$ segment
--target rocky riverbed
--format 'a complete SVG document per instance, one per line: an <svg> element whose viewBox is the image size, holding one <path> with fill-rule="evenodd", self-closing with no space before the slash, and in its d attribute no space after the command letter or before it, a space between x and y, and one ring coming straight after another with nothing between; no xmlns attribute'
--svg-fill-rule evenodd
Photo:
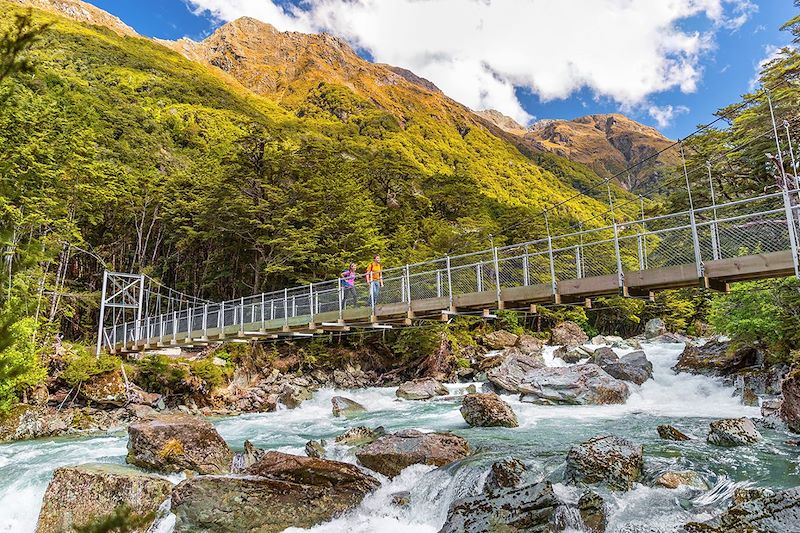
<svg viewBox="0 0 800 533"><path fill-rule="evenodd" d="M210 420L232 451L241 452L249 440L253 447L306 457L308 441L316 441L313 451L325 459L362 466L363 479L358 472L335 466L337 483L358 482L358 498L351 510L313 526L313 531L338 532L483 530L481 525L497 519L497 510L508 504L527 510L522 517L503 515L509 520L530 520L532 516L555 529L596 530L604 523L607 531L677 531L686 524L715 521L697 528L723 528L741 518L741 510L724 515L730 505L786 510L785 501L795 502L788 512L797 512L796 500L780 491L800 485L797 438L780 424L762 424L758 407L745 405L734 381L722 377L673 371L684 349L683 343L642 343L643 354L652 366L652 377L643 381L639 355L614 361L612 356L636 352L632 346L619 344L613 354L598 352L598 345L587 345L578 360L593 366L615 365L632 376L621 385L595 370L567 383L548 369L568 366L552 346L515 351L530 377L521 380L522 390L513 393L482 381L443 385L446 390L423 383L418 389L431 389L430 399L406 399L393 387L355 389L321 388L295 408ZM0 445L0 531L34 531L46 487L58 467L92 463L124 464L129 451L125 430L101 436L23 441ZM432 448L404 470L373 461L390 446L403 446L421 438L413 431L449 433L461 438L443 441L448 453ZM262 494L258 479L279 479L271 483L294 483L297 468L272 455L243 490ZM402 444L386 442L373 451L336 437L357 426L378 427ZM210 479L205 485L172 492L178 516L219 483ZM167 512L152 529L166 532L175 529L176 514ZM332 414L334 405L346 406L337 396L347 397L365 408ZM490 387L499 397L479 395L464 404L465 395ZM303 481L310 483L307 472L331 472L329 466L305 466ZM158 450L191 453L166 440ZM185 473L159 473L174 484L183 480ZM667 424L687 435L689 440L672 440L677 433L659 427ZM733 420L744 417L756 420L755 426ZM741 490L749 487L770 489L771 493ZM778 516L776 524L786 524L786 516ZM727 446L740 437L742 446ZM564 342L574 351L580 343ZM610 383L613 395L603 393ZM507 422L491 424L496 417ZM611 434L615 439L596 439Z"/></svg>

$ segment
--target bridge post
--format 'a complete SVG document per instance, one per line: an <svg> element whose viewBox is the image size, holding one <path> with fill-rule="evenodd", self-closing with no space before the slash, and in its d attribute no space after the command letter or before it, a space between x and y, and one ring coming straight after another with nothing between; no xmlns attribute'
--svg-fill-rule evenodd
<svg viewBox="0 0 800 533"><path fill-rule="evenodd" d="M578 279L582 278L581 263L581 252L580 247L576 245L575 248L575 253L576 275L576 279Z"/></svg>
<svg viewBox="0 0 800 533"><path fill-rule="evenodd" d="M313 283L309 283L309 307L310 319L310 323L314 324L314 314L315 316L314 307L314 300Z"/></svg>
<svg viewBox="0 0 800 533"><path fill-rule="evenodd" d="M523 285L526 286L530 285L529 274L529 247L526 243L524 247L523 264Z"/></svg>
<svg viewBox="0 0 800 533"><path fill-rule="evenodd" d="M437 268L436 275L436 284L437 298L440 298L442 295L442 289L441 270Z"/></svg>
<svg viewBox="0 0 800 533"><path fill-rule="evenodd" d="M800 266L798 263L798 248L795 218L791 201L789 194L789 187L784 168L783 159L774 111L770 93L767 89L766 94L771 117L777 152L777 156L780 168L778 169L781 174L783 183L783 196L785 213L788 233L792 255L794 268L796 277L800 278Z"/></svg>
<svg viewBox="0 0 800 533"><path fill-rule="evenodd" d="M546 225L548 245L549 266L550 270L551 283L552 293L555 299L557 295L557 283L555 267L551 233L550 234L549 220L547 215L547 211L545 209L544 216Z"/></svg>
<svg viewBox="0 0 800 533"><path fill-rule="evenodd" d="M494 245L492 249L493 253L493 261L495 276L496 297L497 301L498 309L502 309L501 290L500 282L499 263L497 249Z"/></svg>
<svg viewBox="0 0 800 533"><path fill-rule="evenodd" d="M447 296L450 303L450 311L454 310L453 309L453 278L450 269L450 255L445 256L447 267Z"/></svg>
<svg viewBox="0 0 800 533"><path fill-rule="evenodd" d="M697 230L695 212L688 174L683 146L683 141L680 141L680 151L688 197L689 205L690 225L691 229L697 276L703 285L705 285L704 267L700 248L699 237Z"/></svg>
<svg viewBox="0 0 800 533"><path fill-rule="evenodd" d="M620 294L624 294L624 275L620 250L618 228L615 215L614 206L610 189L610 183L607 181L607 191L613 225L613 233L616 264L618 283Z"/></svg>
<svg viewBox="0 0 800 533"><path fill-rule="evenodd" d="M405 283L406 291L405 299L410 308L411 303L411 294L412 294L411 290L410 273L410 268L407 263L404 268Z"/></svg>
<svg viewBox="0 0 800 533"><path fill-rule="evenodd" d="M265 293L261 292L261 324L260 331L262 332L266 331L265 316Z"/></svg>
<svg viewBox="0 0 800 533"><path fill-rule="evenodd" d="M172 313L172 322L173 326L172 337L172 342L175 343L177 342L177 331L178 327L177 318L177 314L175 310L173 310Z"/></svg>
<svg viewBox="0 0 800 533"><path fill-rule="evenodd" d="M284 329L288 331L288 288L285 288L284 291Z"/></svg>
<svg viewBox="0 0 800 533"><path fill-rule="evenodd" d="M243 335L244 331L244 308L245 310L244 302L244 298L240 296L239 317L239 329L240 335L244 336ZM251 315L251 322L253 318Z"/></svg>
<svg viewBox="0 0 800 533"><path fill-rule="evenodd" d="M711 235L712 257L715 260L720 259L720 248L717 223L717 213L713 183L711 165L711 161L706 162L708 173L709 187L712 203L712 212L713 220L711 224Z"/></svg>
<svg viewBox="0 0 800 533"><path fill-rule="evenodd" d="M204 304L203 309L202 326L203 334L202 336L205 341L208 337L208 304ZM218 326L220 321L218 316ZM220 317L222 314L220 312ZM220 328L223 326L219 326ZM219 330L222 331L222 329Z"/></svg>
<svg viewBox="0 0 800 533"><path fill-rule="evenodd" d="M98 335L96 349L96 355L98 358L101 352L104 335L105 307L108 276L108 271L105 269L103 274L101 304L99 318Z"/></svg>

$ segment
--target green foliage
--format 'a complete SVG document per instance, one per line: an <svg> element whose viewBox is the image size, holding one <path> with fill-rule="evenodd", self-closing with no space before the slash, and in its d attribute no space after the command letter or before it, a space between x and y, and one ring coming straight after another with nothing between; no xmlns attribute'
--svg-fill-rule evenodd
<svg viewBox="0 0 800 533"><path fill-rule="evenodd" d="M46 376L46 372L40 362L37 352L37 347L33 340L35 328L35 321L29 318L17 321L8 327L6 334L6 346L0 349L0 415L6 413L16 402L21 391L32 387L43 381Z"/></svg>
<svg viewBox="0 0 800 533"><path fill-rule="evenodd" d="M226 379L230 377L232 373L232 369L214 364L212 358L205 358L190 362L190 373L203 380L209 389L221 386L226 382Z"/></svg>
<svg viewBox="0 0 800 533"><path fill-rule="evenodd" d="M741 343L764 343L777 352L786 354L800 346L800 286L795 278L790 279L757 281L735 284L729 294L720 296L712 301L709 316L709 321L716 331L731 336L734 341Z"/></svg>
<svg viewBox="0 0 800 533"><path fill-rule="evenodd" d="M163 394L170 394L184 391L185 387L185 381L189 375L189 369L188 365L175 363L169 357L162 355L150 355L145 357L138 363L134 381L139 385L146 390Z"/></svg>
<svg viewBox="0 0 800 533"><path fill-rule="evenodd" d="M59 378L71 387L77 386L79 383L88 381L93 376L106 372L120 368L121 362L120 357L103 354L98 358L85 347L78 345L72 345L64 344L66 351L64 358L66 365L63 371L59 374Z"/></svg>
<svg viewBox="0 0 800 533"><path fill-rule="evenodd" d="M494 323L494 327L497 329L502 329L518 335L524 334L525 330L519 322L519 313L514 311L500 310L496 312L497 318Z"/></svg>

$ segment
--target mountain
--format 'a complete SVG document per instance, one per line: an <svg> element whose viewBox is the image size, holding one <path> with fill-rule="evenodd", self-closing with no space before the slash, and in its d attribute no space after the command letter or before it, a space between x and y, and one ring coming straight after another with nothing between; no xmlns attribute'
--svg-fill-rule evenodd
<svg viewBox="0 0 800 533"><path fill-rule="evenodd" d="M524 135L528 130L527 128L521 125L513 119L496 110L489 109L476 111L475 114L493 123L504 131L517 135Z"/></svg>
<svg viewBox="0 0 800 533"><path fill-rule="evenodd" d="M625 174L624 169L654 156L674 143L655 129L636 122L621 114L594 114L570 120L549 120L537 122L523 135L536 148L549 151L574 161L586 164L599 175L605 178L616 176L617 181L631 190L642 190L654 184L659 178L663 168L679 163L677 152L671 149Z"/></svg>
<svg viewBox="0 0 800 533"><path fill-rule="evenodd" d="M53 12L77 21L93 25L106 27L123 36L137 36L137 33L130 27L122 22L119 18L108 13L88 3L78 0L8 0L9 2Z"/></svg>
<svg viewBox="0 0 800 533"><path fill-rule="evenodd" d="M282 32L247 17L224 25L204 41L159 42L133 34L114 18L77 1L37 1L33 22L52 24L29 53L36 73L15 75L0 87L0 225L23 237L16 249L36 250L35 264L61 264L63 242L71 242L92 254L69 254L69 286L46 284L46 290L71 294L68 330L78 331L91 314L93 297L82 292L97 289L98 258L115 271L146 272L168 285L212 299L230 298L336 276L343 265L381 252L389 266L484 248L491 244L537 239L546 233L541 209L563 202L549 217L554 231L569 231L579 218L600 225L607 206L600 178L587 167L550 153L536 152L522 136L510 134L451 99L427 81L404 70L363 61L345 42L330 36ZM0 0L0 28L26 7ZM55 267L26 281L31 288L56 271Z"/></svg>

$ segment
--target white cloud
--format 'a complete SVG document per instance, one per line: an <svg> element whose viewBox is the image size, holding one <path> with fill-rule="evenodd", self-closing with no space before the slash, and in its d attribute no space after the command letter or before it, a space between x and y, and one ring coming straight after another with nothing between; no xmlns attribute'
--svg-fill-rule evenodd
<svg viewBox="0 0 800 533"><path fill-rule="evenodd" d="M435 83L448 95L474 109L494 108L526 124L533 118L522 107L514 89L527 89L544 101L565 98L586 87L598 98L609 98L624 108L646 105L649 95L673 89L693 93L702 73L700 56L713 48L715 31L740 28L754 8L749 0L567 0L556 2L548 0L306 0L297 6L284 9L271 0L186 0L197 13L204 12L225 21L248 15L270 23L282 30L332 33L369 52L375 60L407 68ZM682 30L680 22L693 17L703 17L709 27L703 32Z"/></svg>
<svg viewBox="0 0 800 533"><path fill-rule="evenodd" d="M647 108L648 115L655 120L659 127L662 128L669 126L677 115L687 113L691 110L687 107L682 105L677 106L669 105L662 106L650 105Z"/></svg>

